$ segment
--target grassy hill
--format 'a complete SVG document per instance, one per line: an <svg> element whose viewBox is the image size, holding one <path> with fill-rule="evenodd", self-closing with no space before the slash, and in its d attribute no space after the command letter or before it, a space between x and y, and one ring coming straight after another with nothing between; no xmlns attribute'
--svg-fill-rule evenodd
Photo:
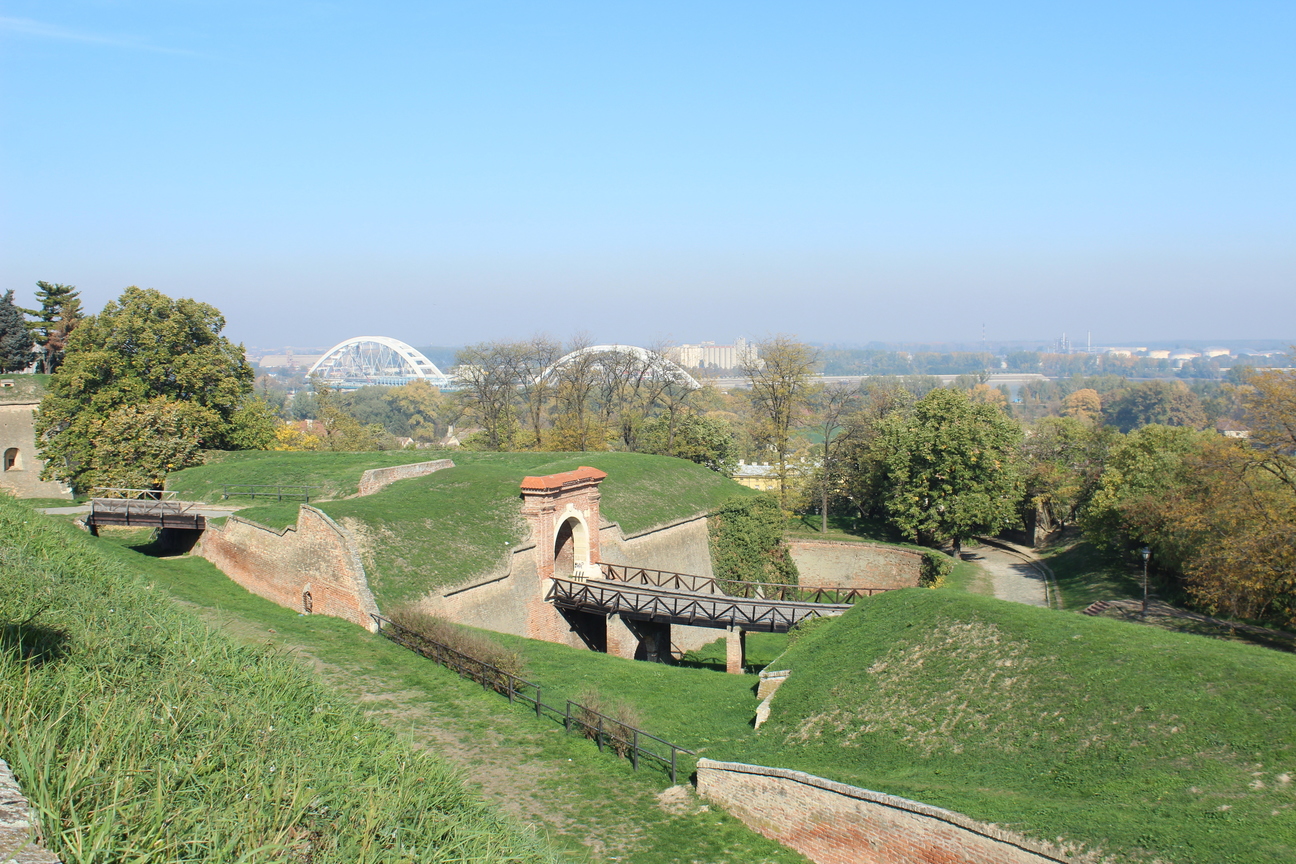
<svg viewBox="0 0 1296 864"><path fill-rule="evenodd" d="M1296 861L1296 657L1264 649L1015 604L958 592L910 590L882 594L798 642L776 664L793 670L754 749L736 755L747 761L790 767L949 808L1050 841L1060 837L1106 850L1122 860L1162 860L1186 864Z"/></svg>
<svg viewBox="0 0 1296 864"><path fill-rule="evenodd" d="M241 861L381 862L438 861L542 862L553 858L528 832L485 807L438 759L416 751L316 682L302 667L277 651L247 646L212 630L68 523L42 517L23 503L0 495L0 733L0 756L10 764L39 814L47 844L67 862L136 861L216 862Z"/></svg>
<svg viewBox="0 0 1296 864"><path fill-rule="evenodd" d="M588 465L609 473L601 486L603 515L631 533L709 510L733 496L758 494L719 474L686 460L632 453L504 453L419 451L414 462L451 457L457 466L423 477L399 481L369 497L312 503L352 530L364 547L371 585L382 608L416 598L432 588L456 583L501 564L508 549L524 540L528 531L520 516L520 483L524 476L557 473ZM378 458L409 457L411 450L398 454L261 453L239 455L173 474L167 484L185 496L207 494L221 483L280 482L308 483L354 493L360 473ZM273 504L246 508L239 515L279 529L296 522L298 504ZM292 476L292 481L267 478Z"/></svg>
<svg viewBox="0 0 1296 864"><path fill-rule="evenodd" d="M338 498L356 494L362 472L371 469L389 467L444 458L444 454L407 450L358 453L254 451L208 451L206 464L176 472L168 476L166 489L178 491L183 500L215 502L221 499L222 484L291 485L313 485L321 488L311 491L311 498ZM232 503L247 503L249 499L235 498Z"/></svg>

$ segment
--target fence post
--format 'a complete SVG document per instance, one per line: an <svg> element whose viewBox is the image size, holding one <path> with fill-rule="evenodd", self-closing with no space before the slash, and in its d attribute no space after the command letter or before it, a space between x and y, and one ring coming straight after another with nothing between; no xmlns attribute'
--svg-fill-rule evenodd
<svg viewBox="0 0 1296 864"><path fill-rule="evenodd" d="M596 740L599 750L602 751L603 747L603 718L601 714L599 716L597 729Z"/></svg>
<svg viewBox="0 0 1296 864"><path fill-rule="evenodd" d="M510 703L514 702L514 688L512 676L505 673L506 677L507 691L507 695Z"/></svg>
<svg viewBox="0 0 1296 864"><path fill-rule="evenodd" d="M571 701L567 699L566 708L566 713L564 723L565 734L570 734L571 716Z"/></svg>
<svg viewBox="0 0 1296 864"><path fill-rule="evenodd" d="M672 786L677 785L676 780L676 748L671 744L670 773Z"/></svg>
<svg viewBox="0 0 1296 864"><path fill-rule="evenodd" d="M638 730L634 728L632 736L632 767L634 771L637 771L638 765L638 756L639 752L638 737Z"/></svg>
<svg viewBox="0 0 1296 864"><path fill-rule="evenodd" d="M536 699L535 706L537 719L541 718L541 689L537 684L536 689Z"/></svg>

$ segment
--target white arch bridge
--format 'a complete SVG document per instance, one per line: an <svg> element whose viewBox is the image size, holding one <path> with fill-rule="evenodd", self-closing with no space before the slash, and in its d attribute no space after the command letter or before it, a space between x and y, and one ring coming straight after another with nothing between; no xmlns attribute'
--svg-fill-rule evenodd
<svg viewBox="0 0 1296 864"><path fill-rule="evenodd" d="M396 339L380 336L361 336L348 339L330 349L309 369L308 376L319 378L331 387L347 390L371 385L398 386L422 379L433 387L446 388L452 386L452 380L418 350Z"/></svg>

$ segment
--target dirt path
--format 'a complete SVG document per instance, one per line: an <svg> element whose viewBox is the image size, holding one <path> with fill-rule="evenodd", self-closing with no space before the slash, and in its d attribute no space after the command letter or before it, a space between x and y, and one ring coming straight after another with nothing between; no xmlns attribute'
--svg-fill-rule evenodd
<svg viewBox="0 0 1296 864"><path fill-rule="evenodd" d="M1037 566L1032 564L1025 554L1002 549L983 543L977 547L964 553L965 559L974 561L991 575L994 596L1000 599L1041 607L1048 607L1048 592L1045 573Z"/></svg>

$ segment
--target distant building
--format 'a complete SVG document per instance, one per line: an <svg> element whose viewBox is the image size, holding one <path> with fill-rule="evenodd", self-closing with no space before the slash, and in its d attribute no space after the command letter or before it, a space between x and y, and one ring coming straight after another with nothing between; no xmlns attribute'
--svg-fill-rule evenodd
<svg viewBox="0 0 1296 864"><path fill-rule="evenodd" d="M45 463L37 455L34 423L36 412L44 390L36 376L16 376L11 378L0 379L0 488L20 498L72 498L71 490L61 483L41 480L40 475Z"/></svg>
<svg viewBox="0 0 1296 864"><path fill-rule="evenodd" d="M717 345L712 342L674 346L666 349L663 353L680 366L689 369L715 369L728 370L741 368L748 360L756 358L756 348L744 339L738 337L732 345Z"/></svg>
<svg viewBox="0 0 1296 864"><path fill-rule="evenodd" d="M1145 354L1148 359L1170 359L1170 351L1166 349L1153 349L1155 350L1150 350Z"/></svg>
<svg viewBox="0 0 1296 864"><path fill-rule="evenodd" d="M747 463L739 461L737 471L732 475L732 479L744 486L762 491L778 491L779 485L777 474L777 466L769 463Z"/></svg>
<svg viewBox="0 0 1296 864"><path fill-rule="evenodd" d="M1243 439L1248 439L1252 436L1249 429L1236 421L1222 417L1216 424L1216 430L1225 437Z"/></svg>

